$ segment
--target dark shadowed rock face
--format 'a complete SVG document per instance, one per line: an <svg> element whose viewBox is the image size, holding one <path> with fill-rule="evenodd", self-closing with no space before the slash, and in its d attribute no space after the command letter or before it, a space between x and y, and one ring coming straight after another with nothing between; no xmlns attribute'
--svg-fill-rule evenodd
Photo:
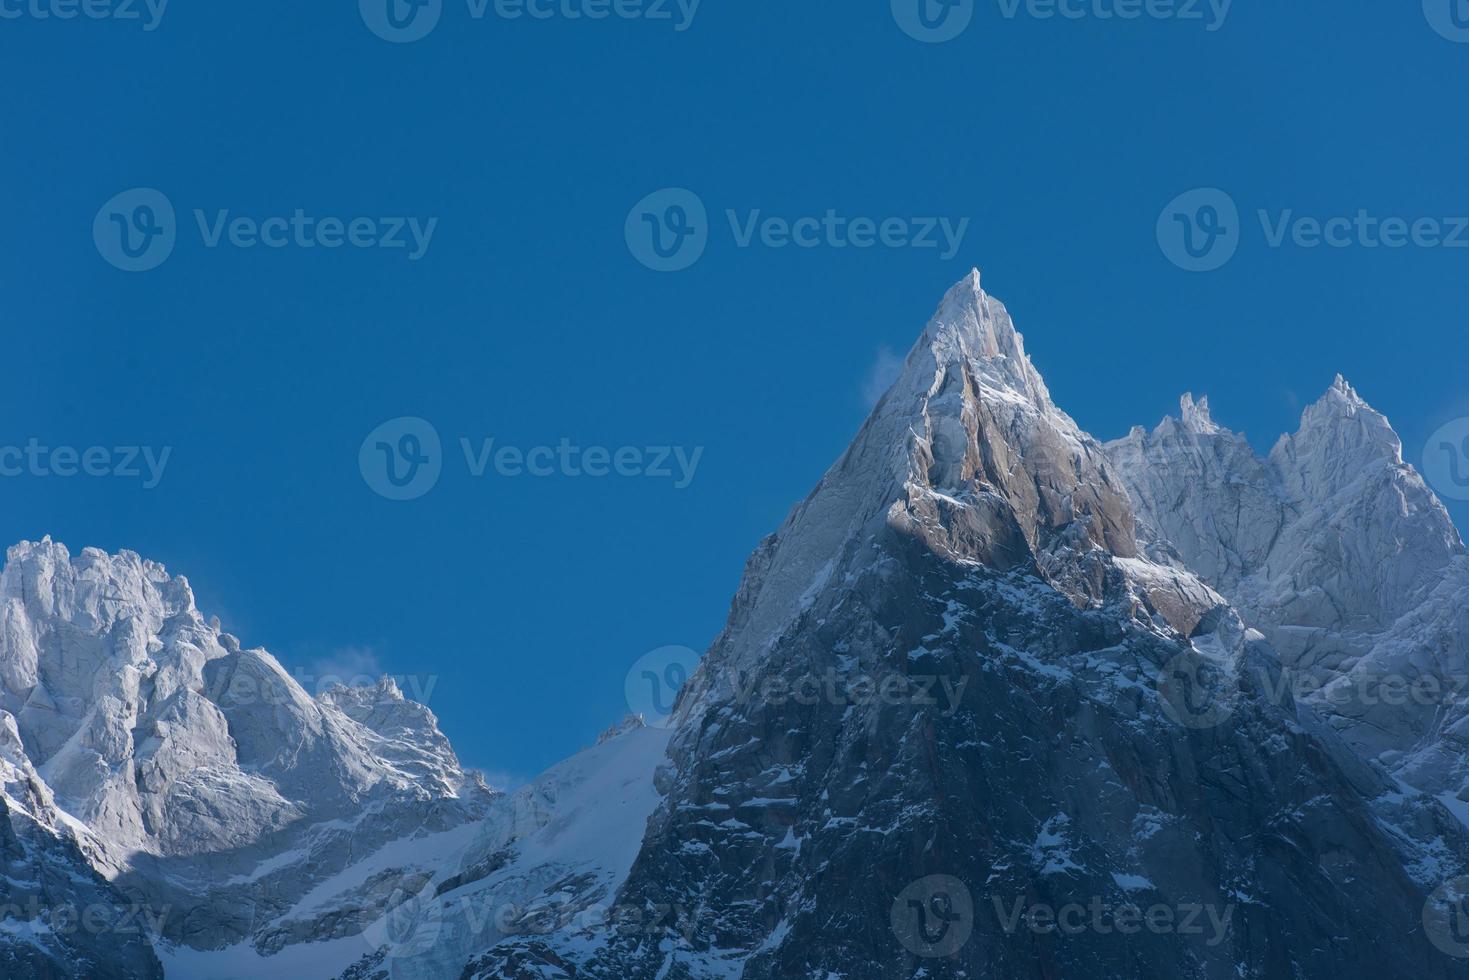
<svg viewBox="0 0 1469 980"><path fill-rule="evenodd" d="M939 678L938 691L963 691L953 715L942 693L936 706L774 703L770 698L711 705L682 736L675 750L676 782L654 821L622 901L702 910L699 930L667 976L720 977L719 963L747 958L743 977L907 977L926 966L934 976L1452 976L1459 967L1421 939L1418 919L1441 845L1456 869L1466 853L1462 832L1442 809L1399 802L1386 780L1357 763L1330 734L1314 733L1293 720L1292 705L1272 705L1253 681L1271 676L1272 654L1231 621L1221 628L1238 666L1229 720L1208 730L1185 729L1165 715L1152 680L1187 645L1120 607L1084 611L1033 580L953 567L911 548L899 570L858 583L843 608L817 611L771 653L775 674L791 680L843 648L862 672ZM1217 915L1225 925L1199 934L1121 934L1107 924L1068 936L1013 925L1016 909L1164 905L1177 917ZM950 956L925 959L914 909L893 906L914 883L933 875L960 881L973 935ZM591 964L593 975L658 976L666 954L633 940Z"/></svg>
<svg viewBox="0 0 1469 980"><path fill-rule="evenodd" d="M168 910L147 909L131 902L92 869L76 846L35 823L26 813L11 808L0 793L0 977L45 980L153 980L164 975L150 941L150 930Z"/></svg>
<svg viewBox="0 0 1469 980"><path fill-rule="evenodd" d="M1469 977L1469 965L1429 940L1422 916L1430 891L1469 867L1469 838L1450 813L1430 798L1405 792L1281 689L1278 655L1219 595L1180 564L1142 555L1125 486L1099 445L1054 406L1002 307L980 290L977 274L954 288L852 447L751 560L726 627L681 698L668 762L654 777L663 797L617 901L626 908L677 910L677 928L578 930L500 942L471 962L466 978L720 978L1131 977Z"/></svg>
<svg viewBox="0 0 1469 980"><path fill-rule="evenodd" d="M1450 809L1469 720L1329 711L1284 683L1292 670L1347 674L1361 661L1419 663L1401 644L1452 636L1463 606L1446 583L1469 559L1398 452L1390 428L1342 383L1267 462L1187 401L1183 421L1104 449L1053 403L1004 307L982 291L977 272L953 288L851 447L750 559L725 628L682 693L667 730L632 719L514 793L486 794L458 765L429 713L386 684L309 696L287 684L281 704L234 696L284 672L201 622L182 586L133 559L37 563L29 580L10 575L10 622L50 625L0 634L0 797L44 815L51 851L66 838L37 759L96 826L76 839L102 867L120 840L150 845L118 878L155 902L206 881L183 921L158 930L208 952L167 963L276 965L318 952L342 980L900 980L911 978L1331 978L1469 978L1469 835ZM121 631L92 583L103 564L137 584L146 599ZM13 888L50 888L36 849L0 840ZM123 945L96 976L152 976L157 962ZM23 976L55 976L45 944L6 943ZM81 711L82 690L112 692L113 714ZM1434 668L1466 671L1463 646L1444 643ZM129 780L100 779L92 757L125 761ZM167 800L208 802L191 827ZM104 887L69 843L84 888ZM202 785L198 772L238 772L241 778ZM347 826L339 818L367 807L375 819ZM262 764L274 794L249 790ZM98 657L57 659L55 650L95 649Z"/></svg>

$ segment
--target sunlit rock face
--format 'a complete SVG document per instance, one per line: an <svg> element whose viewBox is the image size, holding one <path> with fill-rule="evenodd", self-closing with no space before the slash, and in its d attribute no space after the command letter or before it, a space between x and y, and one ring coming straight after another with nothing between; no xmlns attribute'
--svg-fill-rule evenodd
<svg viewBox="0 0 1469 980"><path fill-rule="evenodd" d="M1469 556L1448 514L1417 472L1402 457L1401 442L1387 421L1339 376L1324 396L1305 411L1299 431L1281 438L1267 458L1258 457L1244 438L1212 422L1207 406L1184 396L1182 419L1167 419L1150 433L1138 428L1106 449L1127 486L1157 559L1186 567L1230 599L1247 621L1267 636L1291 675L1292 688L1366 757L1379 760L1418 788L1458 795L1467 783L1463 699L1455 694L1469 689Z"/></svg>
<svg viewBox="0 0 1469 980"><path fill-rule="evenodd" d="M390 680L361 689L337 688L314 698L265 650L247 650L197 610L188 582L137 556L87 549L75 556L50 539L11 548L0 581L0 768L7 798L41 826L74 843L115 888L154 911L163 943L208 949L268 942L279 946L347 935L374 917L368 910L342 916L327 896L303 922L292 915L300 899L403 836L449 835L480 817L493 794L459 764L428 709L407 701ZM411 881L416 869L407 866L396 873ZM361 896L344 893L344 901L361 905Z"/></svg>
<svg viewBox="0 0 1469 980"><path fill-rule="evenodd" d="M1227 594L1246 576L1226 557L1196 571L1136 506L1121 462L1056 407L1002 305L982 291L977 272L949 292L889 391L844 455L750 560L725 628L679 701L667 761L653 776L662 796L617 902L622 908L677 911L665 927L567 927L498 941L471 962L469 977L770 978L1029 977L1464 976L1464 966L1428 941L1420 917L1427 895L1469 860L1465 830L1442 804L1402 788L1281 687L1280 655ZM1115 912L1132 907L1164 910L1180 928L1117 930ZM1103 909L1066 934L1031 910ZM1239 528L1230 549L1268 552L1270 534ZM1341 447L1305 439L1295 451L1329 457ZM1187 426L1210 431L1206 407L1190 406ZM1324 462L1302 485L1314 494L1333 470Z"/></svg>
<svg viewBox="0 0 1469 980"><path fill-rule="evenodd" d="M309 695L265 651L247 650L197 613L186 582L133 555L70 554L50 541L14 548L0 582L0 771L8 810L105 894L171 912L152 928L153 951L125 944L87 951L117 977L323 976L352 980L907 980L911 978L1465 978L1469 964L1433 915L1445 884L1469 872L1469 838L1458 814L1465 723L1456 703L1388 705L1325 695L1392 669L1446 681L1463 672L1465 551L1445 512L1403 460L1392 428L1341 381L1266 459L1212 420L1207 402L1184 399L1182 417L1103 447L1057 407L1003 305L983 291L977 271L952 288L851 446L749 560L726 623L662 729L629 717L587 749L513 792L493 793L460 767L431 714L388 682ZM55 953L24 937L5 948L28 963ZM35 848L13 859L15 881L38 880Z"/></svg>

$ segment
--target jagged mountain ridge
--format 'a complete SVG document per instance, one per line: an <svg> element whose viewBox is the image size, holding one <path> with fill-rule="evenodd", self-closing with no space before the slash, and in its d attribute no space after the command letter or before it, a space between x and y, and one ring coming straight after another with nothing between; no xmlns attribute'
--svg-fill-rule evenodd
<svg viewBox="0 0 1469 980"><path fill-rule="evenodd" d="M385 907L392 892L340 896L356 912L327 908L307 921L292 920L291 909L302 897L383 845L407 836L447 835L477 819L494 795L476 775L463 771L428 710L408 702L390 681L371 689L338 689L313 699L267 651L246 649L197 610L187 581L129 552L114 556L89 548L75 556L48 539L11 548L0 582L0 780L10 807L59 837L74 841L93 867L127 897L156 911L163 943L212 950L243 943L268 950L355 933Z"/></svg>
<svg viewBox="0 0 1469 980"><path fill-rule="evenodd" d="M976 272L952 290L852 446L750 561L725 628L680 699L667 765L656 774L663 797L618 900L624 907L686 909L680 929L561 928L541 937L508 937L475 959L466 975L474 978L955 977L1465 976L1465 966L1426 942L1418 914L1429 891L1466 866L1466 833L1448 811L1362 762L1318 716L1278 692L1279 657L1222 597L1181 564L1141 550L1126 486L1104 450L1053 404L1003 306L984 293ZM1132 901L1213 908L1232 922L1212 942L1204 938L1089 931L1081 942L1020 928L997 912L1012 902L1058 906L1095 900L1113 907ZM779 697L829 672L933 680L963 696L948 706ZM937 882L967 900L966 941L939 951L902 929L902 896ZM1179 662L1209 664L1209 698L1227 708L1208 726L1181 724L1169 699L1169 675ZM749 688L750 676L779 684Z"/></svg>
<svg viewBox="0 0 1469 980"><path fill-rule="evenodd" d="M1447 511L1403 455L1401 442L1388 421L1339 376L1323 397L1305 410L1298 432L1282 436L1268 456L1261 459L1243 437L1215 423L1206 402L1183 396L1181 419L1167 418L1150 433L1140 428L1106 447L1134 501L1156 557L1189 568L1231 600L1269 639L1293 674L1296 690L1366 757L1379 760L1421 789L1469 800L1463 693L1469 685L1469 554Z"/></svg>
<svg viewBox="0 0 1469 980"><path fill-rule="evenodd" d="M219 977L294 971L351 980L425 978L723 978L1056 977L1466 976L1465 964L1430 943L1419 913L1432 889L1469 868L1469 837L1448 809L1359 757L1339 716L1322 716L1278 685L1282 659L1240 594L1256 531L1238 527L1228 550L1170 544L1135 489L1134 463L1088 436L1055 405L1003 306L983 291L977 271L952 289L851 447L751 559L725 628L683 694L669 733L629 723L519 792L489 799L481 822L437 836L393 840L282 905L246 944L205 952L165 943L170 977ZM432 777L448 743L394 735L421 729L421 710L361 689L322 696L322 732L363 728L381 766ZM1216 928L1197 934L1087 930L1080 938L1030 930L1007 909L1091 901L1211 909ZM947 946L909 919L905 896L936 915L934 883L969 900ZM839 685L811 702L781 694L826 676L891 680L906 696L863 700ZM1199 725L1171 684L1180 666L1211 714ZM239 751L272 759L273 731L253 720ZM1187 403L1183 425L1211 429L1207 407ZM1345 659L1317 658L1322 670L1350 669ZM1292 453L1310 456L1312 440L1296 439ZM1303 500L1330 483L1302 482ZM1325 443L1327 457L1359 443ZM132 828L126 811L106 826Z"/></svg>

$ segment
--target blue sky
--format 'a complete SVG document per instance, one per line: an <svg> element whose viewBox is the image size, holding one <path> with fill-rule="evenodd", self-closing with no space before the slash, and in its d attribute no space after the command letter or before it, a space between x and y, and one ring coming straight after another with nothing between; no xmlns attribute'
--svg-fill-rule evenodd
<svg viewBox="0 0 1469 980"><path fill-rule="evenodd" d="M1226 16L1105 18L1113 3L1068 6L1083 17L1045 17L1046 6L977 1L956 38L927 44L915 10L887 3L700 3L693 16L569 18L597 0L557 0L542 20L445 0L433 30L410 44L382 40L354 2L169 5L160 19L54 18L55 0L1 0L0 315L7 355L0 405L0 446L105 447L93 470L126 469L116 446L171 450L161 478L40 474L33 465L0 480L0 539L53 536L73 547L131 548L189 576L206 611L302 673L377 668L415 680L468 763L523 778L585 745L625 711L624 676L642 655L672 644L702 649L720 628L746 556L841 451L864 417L872 374L909 347L945 289L974 265L1011 309L1059 403L1104 439L1159 419L1186 389L1211 395L1217 418L1267 447L1341 372L1397 425L1415 462L1435 429L1469 415L1469 248L1435 247L1469 211L1469 130L1459 120L1469 56L1446 2L1233 3ZM441 441L437 482L415 500L387 500L365 481L358 453L376 426L401 416L425 419ZM1168 204L1198 187L1222 190L1237 211L1223 267L1191 273L1170 260ZM135 189L154 188L174 211L172 252L150 271L126 272L117 234L163 227ZM1359 215L1419 222L1416 245L1367 247L1372 234L1334 225L1344 247L1314 246L1309 224ZM705 209L698 260L677 272L654 272L639 227L675 236ZM703 450L691 477L585 476L584 469L656 470L659 447ZM911 246L940 218L964 230L956 248ZM1207 231L1217 196L1187 199L1183 217ZM494 438L482 476L472 475L460 439L480 454ZM366 446L404 447L402 425Z"/></svg>

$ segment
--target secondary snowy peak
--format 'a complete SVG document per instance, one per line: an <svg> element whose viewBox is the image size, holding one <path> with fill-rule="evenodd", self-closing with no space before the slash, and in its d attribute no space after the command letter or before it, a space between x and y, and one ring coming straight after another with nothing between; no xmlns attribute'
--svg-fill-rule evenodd
<svg viewBox="0 0 1469 980"><path fill-rule="evenodd" d="M1190 424L1186 395L1184 420L1166 419L1151 434L1139 429L1106 447L1144 520L1209 582L1229 586L1252 574L1267 570L1272 580L1326 556L1317 552L1334 546L1339 562L1312 565L1317 574L1351 570L1356 578L1377 583L1340 608L1387 626L1419 602L1445 566L1466 551L1447 511L1403 456L1401 440L1388 422L1339 375L1324 396L1305 410L1297 432L1282 436L1268 457L1262 460L1242 436L1215 424Z"/></svg>
<svg viewBox="0 0 1469 980"><path fill-rule="evenodd" d="M1339 374L1333 384L1321 398L1305 410L1298 432L1282 437L1271 453L1271 462L1286 481L1290 492L1297 496L1318 499L1329 497L1360 480L1366 471L1377 472L1384 468L1405 469L1401 441L1386 417L1371 407Z"/></svg>
<svg viewBox="0 0 1469 980"><path fill-rule="evenodd" d="M1242 437L1224 428L1168 419L1150 434L1139 429L1106 447L1132 497L1152 553L1165 561L1171 555L1229 598L1252 624L1266 633L1304 694L1361 752L1395 763L1441 741L1440 730L1458 710L1440 700L1394 696L1385 685L1430 682L1455 691L1469 675L1469 618L1469 556L1448 514L1417 472L1403 461L1401 441L1388 422L1339 375L1323 397L1306 409L1297 432L1282 437L1267 459L1260 458ZM1464 763L1445 765L1441 754L1433 766L1416 769L1418 784L1461 785Z"/></svg>
<svg viewBox="0 0 1469 980"><path fill-rule="evenodd" d="M13 546L0 579L0 782L12 804L60 835L73 836L100 871L147 904L177 912L164 923L167 939L207 948L261 935L292 898L398 836L447 830L475 818L492 796L477 775L463 771L428 708L406 700L390 681L362 689L337 688L315 699L266 650L246 648L199 612L187 581L130 552L113 555L89 547L76 556L51 539Z"/></svg>
<svg viewBox="0 0 1469 980"><path fill-rule="evenodd" d="M0 710L14 717L25 751L65 807L116 852L182 853L244 844L276 830L323 803L339 809L376 791L432 792L414 787L429 775L450 794L466 780L427 710L380 691L313 699L267 651L246 649L199 613L187 581L130 552L113 555L89 548L73 558L64 546L47 540L13 547L0 581ZM400 770L390 762L394 747L433 758L435 772Z"/></svg>

